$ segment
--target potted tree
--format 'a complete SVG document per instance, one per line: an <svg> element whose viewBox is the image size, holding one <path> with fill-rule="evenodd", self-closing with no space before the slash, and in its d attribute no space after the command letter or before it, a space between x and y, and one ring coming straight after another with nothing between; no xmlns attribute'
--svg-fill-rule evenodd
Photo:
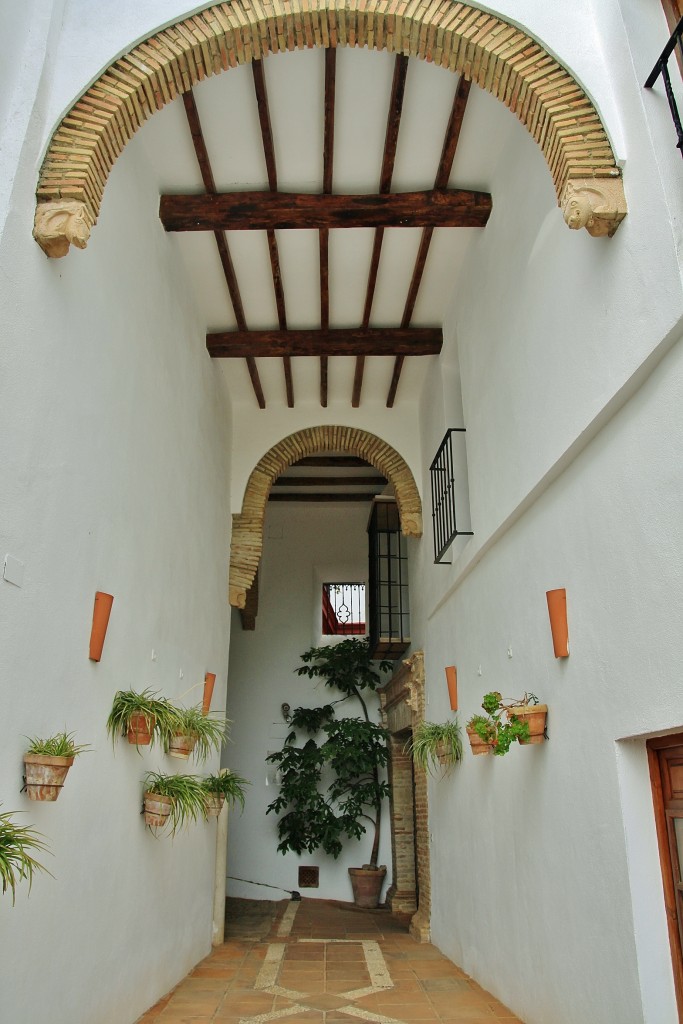
<svg viewBox="0 0 683 1024"><path fill-rule="evenodd" d="M114 697L112 708L106 723L107 731L114 743L116 736L127 736L128 742L137 746L152 745L157 737L163 744L172 733L176 722L176 710L170 702L150 689L146 689L140 693L132 691L117 691Z"/></svg>
<svg viewBox="0 0 683 1024"><path fill-rule="evenodd" d="M45 739L35 737L29 739L29 747L24 756L25 773L24 778L26 792L31 801L56 801L61 791L67 774L77 755L87 749L87 745L75 745L72 733L61 732Z"/></svg>
<svg viewBox="0 0 683 1024"><path fill-rule="evenodd" d="M380 672L391 669L391 662L384 660L373 666L367 639L350 638L333 645L310 648L301 656L304 664L297 669L297 674L322 679L327 687L342 694L332 703L314 709L298 708L292 713L290 721L292 728L281 751L271 755L270 760L278 766L281 778L279 794L266 811L281 814L278 824L279 851L312 852L319 848L336 858L342 850L344 838L362 838L370 825L372 832L372 846L369 861L361 867L349 869L356 906L377 907L387 867L378 864L382 803L389 795L389 785L380 775L388 760L387 734L385 730L371 720L362 692L376 690L381 681ZM335 718L335 706L353 698L359 702L362 717ZM294 745L301 731L311 737L301 746ZM327 789L323 789L323 772L329 772L331 779ZM318 744L313 737L320 732L326 737Z"/></svg>
<svg viewBox="0 0 683 1024"><path fill-rule="evenodd" d="M29 827L17 825L12 819L11 812L0 813L0 881L2 885L2 892L11 891L13 906L15 902L16 887L21 881L26 880L30 890L35 872L39 870L51 873L33 857L33 852L48 851L42 836Z"/></svg>
<svg viewBox="0 0 683 1024"><path fill-rule="evenodd" d="M189 708L174 708L174 718L171 729L166 738L166 749L171 756L186 759L194 751L198 759L205 760L214 751L218 751L227 737L229 722L223 715L211 713L204 714L201 705Z"/></svg>
<svg viewBox="0 0 683 1024"><path fill-rule="evenodd" d="M170 822L172 836L181 827L206 815L205 793L201 781L196 775L168 774L149 772L145 775L144 808L145 823L152 827L162 827Z"/></svg>
<svg viewBox="0 0 683 1024"><path fill-rule="evenodd" d="M444 723L433 723L425 721L420 722L407 745L415 764L423 770L430 773L438 767L444 768L448 771L462 759L462 743L461 730L457 717L452 720Z"/></svg>
<svg viewBox="0 0 683 1024"><path fill-rule="evenodd" d="M240 775L229 770L226 770L218 774L208 776L202 779L201 783L205 799L207 817L215 817L219 815L225 801L232 807L238 802L243 810L245 799L244 787L251 783Z"/></svg>

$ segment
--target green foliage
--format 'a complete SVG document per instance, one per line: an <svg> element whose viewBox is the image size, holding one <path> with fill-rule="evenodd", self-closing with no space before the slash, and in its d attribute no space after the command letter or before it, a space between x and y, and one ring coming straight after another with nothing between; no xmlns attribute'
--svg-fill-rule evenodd
<svg viewBox="0 0 683 1024"><path fill-rule="evenodd" d="M238 802L243 810L245 802L245 787L251 783L238 774L231 771L205 777L200 782L205 793L223 796L232 807Z"/></svg>
<svg viewBox="0 0 683 1024"><path fill-rule="evenodd" d="M58 757L74 757L81 753L89 748L88 744L78 745L74 743L74 734L65 731L44 739L35 737L28 738L29 746L26 753L40 755Z"/></svg>
<svg viewBox="0 0 683 1024"><path fill-rule="evenodd" d="M514 714L514 709L538 703L538 698L532 693L525 693L521 699L504 699L499 691L492 691L483 696L482 709L487 712L488 718L479 715L473 716L467 726L473 728L481 739L490 745L494 755L503 756L508 753L512 744L516 741L529 741L529 723L521 720Z"/></svg>
<svg viewBox="0 0 683 1024"><path fill-rule="evenodd" d="M219 751L228 734L229 722L224 715L215 713L203 714L201 705L189 708L174 708L175 713L172 731L177 734L192 736L195 740L194 753L201 760L205 760L214 751ZM167 750L169 736L166 740Z"/></svg>
<svg viewBox="0 0 683 1024"><path fill-rule="evenodd" d="M148 688L140 693L132 691L117 691L114 697L112 708L106 723L107 733L111 736L113 745L117 736L126 736L133 716L143 714L148 726L153 722L151 745L158 739L164 744L174 731L177 713L176 708L166 699Z"/></svg>
<svg viewBox="0 0 683 1024"><path fill-rule="evenodd" d="M34 873L39 870L51 873L31 855L35 852L48 851L41 835L29 827L16 825L12 820L10 812L0 813L0 881L2 885L2 892L11 891L13 906L15 902L16 886L25 879L31 889Z"/></svg>
<svg viewBox="0 0 683 1024"><path fill-rule="evenodd" d="M415 730L408 746L416 765L429 772L442 766L442 756L449 768L462 759L462 736L460 726L456 716L454 720L442 723L421 722Z"/></svg>
<svg viewBox="0 0 683 1024"><path fill-rule="evenodd" d="M382 800L389 795L389 785L379 779L379 772L388 762L387 734L380 726L370 721L362 690L376 690L382 681L380 672L391 667L391 662L381 660L376 668L371 659L367 639L351 638L333 645L309 649L301 657L304 664L297 669L297 674L324 680L326 686L341 692L342 697L330 704L311 709L297 708L291 718L292 729L282 750L268 757L278 768L280 776L280 793L266 810L278 814L279 852L311 853L320 848L335 858L342 852L344 838L360 839L366 832L366 822L373 826L373 844L370 865L377 866ZM361 704L363 717L335 718L335 705L355 696ZM322 731L325 738L319 743L312 737L296 747L297 730L314 736ZM331 783L324 789L323 773L331 773Z"/></svg>
<svg viewBox="0 0 683 1024"><path fill-rule="evenodd" d="M170 815L171 833L175 834L178 829L201 817L206 819L205 791L202 784L202 780L193 775L175 774L168 775L149 771L144 778L145 791L171 798L172 802Z"/></svg>

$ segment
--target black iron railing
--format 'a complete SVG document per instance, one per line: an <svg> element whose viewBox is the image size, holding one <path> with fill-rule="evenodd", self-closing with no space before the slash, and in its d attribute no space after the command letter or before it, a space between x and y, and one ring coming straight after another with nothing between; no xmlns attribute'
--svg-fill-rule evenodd
<svg viewBox="0 0 683 1024"><path fill-rule="evenodd" d="M452 437L453 433L464 433L466 428L449 428L430 467L432 500L432 511L434 546L434 560L436 564L442 562L444 554L457 536L473 536L472 531L458 530L456 518L456 494Z"/></svg>
<svg viewBox="0 0 683 1024"><path fill-rule="evenodd" d="M645 84L645 88L652 88L661 74L678 140L677 145L683 157L683 128L670 76L668 65L669 59L676 49L683 61L683 18L680 19L671 37L661 54Z"/></svg>

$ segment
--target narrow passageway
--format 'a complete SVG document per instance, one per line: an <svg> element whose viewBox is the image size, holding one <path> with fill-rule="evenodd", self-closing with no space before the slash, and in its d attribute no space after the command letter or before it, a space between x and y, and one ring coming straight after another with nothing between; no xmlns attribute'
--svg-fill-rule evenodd
<svg viewBox="0 0 683 1024"><path fill-rule="evenodd" d="M215 1022L258 1024L282 1019L290 1024L348 1024L360 1020L383 1024L453 1021L463 1024L480 1024L484 1020L519 1023L519 1019L431 945L418 943L409 936L406 925L384 910L364 911L343 903L306 899L299 902L229 900L226 939L174 989L142 1017L137 1024L209 1024Z"/></svg>

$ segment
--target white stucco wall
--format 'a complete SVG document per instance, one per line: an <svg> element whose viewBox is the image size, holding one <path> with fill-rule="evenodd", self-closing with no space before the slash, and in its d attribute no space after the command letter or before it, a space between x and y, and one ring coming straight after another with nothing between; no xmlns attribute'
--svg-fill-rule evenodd
<svg viewBox="0 0 683 1024"><path fill-rule="evenodd" d="M319 682L295 675L303 651L324 642L321 633L321 582L367 580L368 554L366 529L369 512L369 503L334 505L280 503L268 505L264 550L259 582L260 596L255 631L242 631L238 613L234 612L228 686L228 715L233 721L232 742L226 751L227 764L251 780L244 814L232 814L228 847L228 875L296 890L299 864L320 866L320 887L306 892L308 896L350 901L352 896L347 867L359 867L368 860L373 839L368 832L362 841L348 841L337 861L320 851L302 856L277 853L277 817L272 813L266 816L266 807L277 795L273 777L274 767L265 763L268 752L280 750L289 730L281 715L281 703L288 702L292 708L324 705L339 696ZM286 899L285 894L228 879L228 894L255 899ZM388 865L386 886L390 885L390 837L388 808L384 813L379 863ZM361 715L360 708L353 700L339 706L338 715ZM378 712L378 701L370 695L369 706Z"/></svg>
<svg viewBox="0 0 683 1024"><path fill-rule="evenodd" d="M0 680L5 741L0 756L0 805L43 834L52 854L40 858L55 876L37 876L30 897L20 884L15 908L7 895L0 897L0 1020L106 1023L134 1021L210 950L216 824L201 824L173 840L155 838L140 818L143 773L147 770L179 771L176 760L117 743L115 753L104 731L115 690L153 687L174 698L200 683L184 700L199 701L206 670L218 674L214 708L225 704L230 620L226 597L230 527L229 499L230 415L204 347L204 326L184 296L181 271L170 247L149 227L156 217L144 160L134 141L116 167L109 184L107 204L87 252L74 252L64 261L48 261L31 237L40 126L34 109L10 197L0 253L3 335L0 357L0 565L8 552L26 566L22 587L0 580ZM31 803L20 791L26 736L44 736L66 729L93 748L78 759L56 804ZM113 593L114 604L102 661L96 665L87 656L95 590Z"/></svg>

